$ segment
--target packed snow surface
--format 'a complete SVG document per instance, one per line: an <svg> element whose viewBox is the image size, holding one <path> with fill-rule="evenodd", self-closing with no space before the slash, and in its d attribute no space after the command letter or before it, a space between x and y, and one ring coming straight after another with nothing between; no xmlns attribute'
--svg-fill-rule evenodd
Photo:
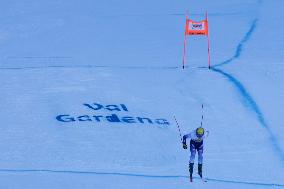
<svg viewBox="0 0 284 189"><path fill-rule="evenodd" d="M0 188L56 189L67 188L120 188L143 189L228 188L235 189L260 188L284 188L284 126L282 121L284 102L284 51L283 0L220 0L216 1L204 0L197 1L145 0L141 1L125 0L103 0L67 1L57 0L41 1L31 0L19 1L0 1L0 79L1 103L0 126ZM179 132L174 117L176 117L183 135L193 130L200 125L202 115L204 116L203 125L211 134L204 140L204 175L208 182L204 183L197 177L197 161L194 172L194 182L190 183L188 177L189 150L182 149ZM203 36L187 37L186 69L182 69L182 63L185 17L187 11L190 18L197 21L204 19L207 10L211 45L211 69L207 69L207 38Z"/></svg>

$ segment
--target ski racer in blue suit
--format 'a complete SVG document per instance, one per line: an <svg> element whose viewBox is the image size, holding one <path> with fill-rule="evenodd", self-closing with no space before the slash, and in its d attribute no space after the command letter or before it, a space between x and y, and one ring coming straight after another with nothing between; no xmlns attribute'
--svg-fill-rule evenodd
<svg viewBox="0 0 284 189"><path fill-rule="evenodd" d="M192 178L194 162L196 151L198 152L198 173L201 178L202 178L202 172L203 154L203 139L209 136L209 131L207 131L205 132L204 128L200 127L197 128L197 129L183 136L183 148L186 149L187 149L187 142L186 144L187 139L190 139L190 148L191 156L190 154L189 166L190 180L192 183Z"/></svg>

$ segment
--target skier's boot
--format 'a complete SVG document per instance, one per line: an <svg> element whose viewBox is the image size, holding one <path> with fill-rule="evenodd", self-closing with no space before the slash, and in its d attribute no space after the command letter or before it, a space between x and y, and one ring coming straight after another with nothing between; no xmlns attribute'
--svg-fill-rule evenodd
<svg viewBox="0 0 284 189"><path fill-rule="evenodd" d="M190 180L191 183L193 180L192 173L193 175L193 167L194 163L190 163L189 166Z"/></svg>
<svg viewBox="0 0 284 189"><path fill-rule="evenodd" d="M202 164L198 164L198 173L201 178L202 178Z"/></svg>

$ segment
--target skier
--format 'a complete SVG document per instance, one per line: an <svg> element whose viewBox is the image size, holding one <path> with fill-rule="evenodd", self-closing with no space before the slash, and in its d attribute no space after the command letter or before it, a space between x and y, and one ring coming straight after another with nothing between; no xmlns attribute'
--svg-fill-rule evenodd
<svg viewBox="0 0 284 189"><path fill-rule="evenodd" d="M209 131L206 131L206 136L204 128L200 127L197 128L197 129L183 136L183 148L186 149L187 149L186 139L190 139L190 151L191 153L189 163L190 182L192 182L192 178L194 162L196 151L198 152L198 173L202 180L203 180L202 173L203 154L203 139L207 137L209 135Z"/></svg>

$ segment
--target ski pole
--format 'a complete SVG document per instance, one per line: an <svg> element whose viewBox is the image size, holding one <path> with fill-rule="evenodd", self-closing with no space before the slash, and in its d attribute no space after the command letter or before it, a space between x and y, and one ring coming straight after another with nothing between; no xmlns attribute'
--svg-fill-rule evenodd
<svg viewBox="0 0 284 189"><path fill-rule="evenodd" d="M178 128L181 141L181 143L183 143L181 133L180 128L175 116L174 117L175 121Z"/></svg>
<svg viewBox="0 0 284 189"><path fill-rule="evenodd" d="M204 118L203 114L204 110L203 105L202 103L202 112L201 125L202 128L203 124L203 118Z"/></svg>
<svg viewBox="0 0 284 189"><path fill-rule="evenodd" d="M202 123L204 116L203 117L204 113L204 107L202 103L202 113L201 126L202 128ZM209 135L209 131L206 131L206 137L210 136Z"/></svg>

